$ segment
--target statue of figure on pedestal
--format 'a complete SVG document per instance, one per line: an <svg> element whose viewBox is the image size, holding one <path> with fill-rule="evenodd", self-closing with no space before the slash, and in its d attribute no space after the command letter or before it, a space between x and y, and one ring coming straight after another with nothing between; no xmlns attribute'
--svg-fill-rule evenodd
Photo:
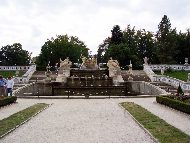
<svg viewBox="0 0 190 143"><path fill-rule="evenodd" d="M92 58L88 58L84 56L81 54L80 58L82 59L82 63L80 68L83 69L98 69L97 63L97 59L93 56Z"/></svg>
<svg viewBox="0 0 190 143"><path fill-rule="evenodd" d="M61 58L60 59L60 68L67 69L69 69L71 67L72 63L69 59L69 57L67 57L63 62Z"/></svg>
<svg viewBox="0 0 190 143"><path fill-rule="evenodd" d="M119 64L117 60L113 60L111 56L109 61L108 61L107 65L109 68L110 69L119 69L117 68L121 69L120 68Z"/></svg>
<svg viewBox="0 0 190 143"><path fill-rule="evenodd" d="M131 62L128 66L129 68L128 74L129 73L131 75L133 75L132 66Z"/></svg>
<svg viewBox="0 0 190 143"><path fill-rule="evenodd" d="M81 54L80 59L81 57L82 62L81 67L81 69L85 69L86 68L86 64L87 58Z"/></svg>
<svg viewBox="0 0 190 143"><path fill-rule="evenodd" d="M121 70L119 64L120 63L116 60L113 60L111 56L110 59L107 63L107 65L109 69L109 77L113 77L113 82L116 86L118 83L124 82L124 81L121 75Z"/></svg>
<svg viewBox="0 0 190 143"><path fill-rule="evenodd" d="M48 66L47 64L46 69L47 73L52 72L50 71L51 67L48 62Z"/></svg>
<svg viewBox="0 0 190 143"><path fill-rule="evenodd" d="M144 59L144 65L148 65L148 60L149 60L146 56Z"/></svg>

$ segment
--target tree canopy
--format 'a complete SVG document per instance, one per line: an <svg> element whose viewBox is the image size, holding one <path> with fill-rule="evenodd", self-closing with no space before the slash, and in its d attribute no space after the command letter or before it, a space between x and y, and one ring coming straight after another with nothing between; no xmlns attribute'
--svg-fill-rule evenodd
<svg viewBox="0 0 190 143"><path fill-rule="evenodd" d="M165 14L158 25L158 31L154 34L153 32L147 31L144 29L137 30L129 25L128 25L126 29L122 31L119 25L115 25L111 31L111 36L106 38L103 43L99 45L98 50L98 61L105 62L107 61L109 57L113 57L119 61L121 67L127 68L131 60L133 67L137 69L142 68L143 62L143 57L148 57L150 63L157 64L184 64L185 58L190 58L190 33L188 28L187 33L177 32L176 28L172 29L172 27L169 19Z"/></svg>
<svg viewBox="0 0 190 143"><path fill-rule="evenodd" d="M2 47L0 50L0 65L7 66L16 66L14 65L24 66L29 65L30 60L31 56L29 52L25 50L22 49L22 45L19 43L14 43L13 45L9 45L3 46Z"/></svg>
<svg viewBox="0 0 190 143"><path fill-rule="evenodd" d="M41 52L36 62L39 68L44 69L47 65L49 62L51 66L53 66L60 61L60 57L62 60L64 59L68 57L69 57L72 62L78 62L79 59L80 61L80 55L83 54L84 56L88 56L88 49L84 43L85 42L80 41L78 37L65 35L57 35L56 38L47 39L47 40L44 44L41 49Z"/></svg>

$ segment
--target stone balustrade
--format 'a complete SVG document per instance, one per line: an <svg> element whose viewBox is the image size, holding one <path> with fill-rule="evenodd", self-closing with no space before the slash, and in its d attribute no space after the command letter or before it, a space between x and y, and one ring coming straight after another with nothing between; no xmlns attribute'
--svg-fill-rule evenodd
<svg viewBox="0 0 190 143"><path fill-rule="evenodd" d="M167 84L177 88L180 84L181 86L181 88L185 91L190 92L190 82L185 82L181 80L171 77L163 75L155 75L154 78L155 80L154 81L166 83Z"/></svg>
<svg viewBox="0 0 190 143"><path fill-rule="evenodd" d="M34 91L34 87L35 83L29 83L31 84L27 84L23 86L18 88L19 89L13 90L13 95L16 96L20 96L25 94L26 93L32 93Z"/></svg>
<svg viewBox="0 0 190 143"><path fill-rule="evenodd" d="M149 65L144 64L144 69L143 67L144 72L145 72L152 82L155 81L155 77L156 75L153 71Z"/></svg>
<svg viewBox="0 0 190 143"><path fill-rule="evenodd" d="M151 80L153 82L162 82L175 87L177 88L179 85L180 84L183 90L189 92L190 92L190 82L185 82L181 80L167 76L163 75L157 75L153 72L153 68L154 69L158 68L157 69L159 68L157 67L162 68L166 69L167 68L163 66L161 67L162 66L155 67L157 66L149 65L151 66L147 65L144 65L144 70L147 75ZM178 68L176 67L174 68L173 66L174 69L179 70L179 66ZM181 67L183 66L180 67L182 71L183 70L185 69ZM190 69L187 65L186 69L188 69L188 68Z"/></svg>
<svg viewBox="0 0 190 143"><path fill-rule="evenodd" d="M0 66L0 71L19 71L19 70L21 71L22 70L27 72L21 77L14 77L14 82L17 83L28 83L28 82L32 75L36 70L36 65L33 65L29 66Z"/></svg>
<svg viewBox="0 0 190 143"><path fill-rule="evenodd" d="M26 71L31 67L29 66L0 66L0 71L10 71L21 70Z"/></svg>
<svg viewBox="0 0 190 143"><path fill-rule="evenodd" d="M22 82L25 83L29 82L29 80L32 76L33 74L36 70L36 65L31 65L26 73L24 74L22 78L23 78Z"/></svg>
<svg viewBox="0 0 190 143"><path fill-rule="evenodd" d="M190 71L190 65L181 65L183 64L179 65L175 64L174 65L162 64L150 64L152 65L147 65L154 71L160 71L161 69L165 70L170 69L175 71L179 70L180 71L181 70Z"/></svg>

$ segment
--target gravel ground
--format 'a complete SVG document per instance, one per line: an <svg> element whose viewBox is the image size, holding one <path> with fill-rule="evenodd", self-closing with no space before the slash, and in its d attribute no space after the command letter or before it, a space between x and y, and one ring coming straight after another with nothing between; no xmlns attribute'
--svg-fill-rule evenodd
<svg viewBox="0 0 190 143"><path fill-rule="evenodd" d="M38 102L54 103L51 106L31 120L20 127L5 137L0 140L1 143L59 143L117 143L152 143L154 142L146 132L137 125L134 121L123 109L118 106L118 103L124 100L112 99L88 99L90 100L82 99L72 99L68 100L64 99L54 100L39 100L18 99L19 104L23 103L21 102L27 103L32 102L31 104ZM0 110L1 112L4 108Z"/></svg>
<svg viewBox="0 0 190 143"><path fill-rule="evenodd" d="M18 99L18 103L0 109L0 119L4 118L38 102L45 103L54 103L50 107L38 115L34 118L17 129L2 139L0 141L2 143L39 143L43 142L47 143L51 143L55 142L60 143L66 142L67 143L132 143L136 142L141 143L145 143L153 142L148 134L143 131L123 109L118 106L118 103L126 101L131 101L136 103L140 105L156 115L163 119L170 124L180 129L186 133L190 135L190 116L162 105L156 103L154 98L126 98L124 99L57 99Z"/></svg>

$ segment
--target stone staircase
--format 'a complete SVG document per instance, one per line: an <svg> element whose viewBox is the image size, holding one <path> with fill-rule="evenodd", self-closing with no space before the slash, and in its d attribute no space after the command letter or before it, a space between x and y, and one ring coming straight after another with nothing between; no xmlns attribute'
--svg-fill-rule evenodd
<svg viewBox="0 0 190 143"><path fill-rule="evenodd" d="M30 77L30 82L29 80L30 84L32 82L36 82L42 80L44 80L46 77L45 72L47 71L35 71L31 78ZM53 79L56 78L57 74L57 72L56 71L52 71L52 75Z"/></svg>
<svg viewBox="0 0 190 143"><path fill-rule="evenodd" d="M20 88L26 85L27 84L14 84L13 91L18 89L19 88Z"/></svg>
<svg viewBox="0 0 190 143"><path fill-rule="evenodd" d="M171 94L176 94L177 90L176 88L172 86L165 83L159 82L150 82L150 84L154 85L162 89Z"/></svg>
<svg viewBox="0 0 190 143"><path fill-rule="evenodd" d="M150 78L149 78L143 70L133 70L133 75L131 76L133 79L133 81L142 81L149 82L149 83L158 87L164 90L169 93L174 94L176 94L177 90L176 88L172 86L165 83L159 82L151 82ZM124 81L128 81L129 75L128 71L122 71L122 76L124 80Z"/></svg>

